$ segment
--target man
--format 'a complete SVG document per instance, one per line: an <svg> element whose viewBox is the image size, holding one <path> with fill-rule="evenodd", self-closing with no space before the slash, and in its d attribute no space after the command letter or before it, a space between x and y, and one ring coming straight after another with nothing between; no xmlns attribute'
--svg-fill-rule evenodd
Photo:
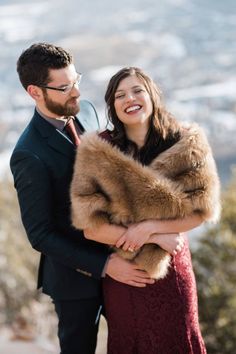
<svg viewBox="0 0 236 354"><path fill-rule="evenodd" d="M73 171L73 166L76 149L80 142L79 135L86 130L96 129L98 125L96 112L92 104L86 101L79 102L80 93L79 88L81 74L76 71L72 57L68 52L61 48L47 43L35 43L22 53L17 62L17 69L22 85L35 102L36 106L34 114L29 124L19 139L13 152L10 163L18 196L23 224L32 247L41 253L38 281L38 287L42 287L43 292L52 297L59 320L58 332L61 349L61 354L91 354L95 352L100 311L102 302L101 291L101 277L106 274L121 282L135 286L144 286L152 281L141 271L137 270L135 266L116 255L109 257L109 252L106 246L84 238L83 233L72 228L70 220L70 208L69 189ZM76 132L76 140L69 129L71 124Z"/></svg>

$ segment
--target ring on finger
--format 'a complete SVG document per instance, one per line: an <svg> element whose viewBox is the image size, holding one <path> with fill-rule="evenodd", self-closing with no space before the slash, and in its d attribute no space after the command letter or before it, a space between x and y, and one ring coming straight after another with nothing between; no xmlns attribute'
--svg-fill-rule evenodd
<svg viewBox="0 0 236 354"><path fill-rule="evenodd" d="M130 252L134 252L134 249L131 247L129 247L128 250Z"/></svg>
<svg viewBox="0 0 236 354"><path fill-rule="evenodd" d="M181 251L182 248L179 244L177 247L176 245L175 251L177 252Z"/></svg>

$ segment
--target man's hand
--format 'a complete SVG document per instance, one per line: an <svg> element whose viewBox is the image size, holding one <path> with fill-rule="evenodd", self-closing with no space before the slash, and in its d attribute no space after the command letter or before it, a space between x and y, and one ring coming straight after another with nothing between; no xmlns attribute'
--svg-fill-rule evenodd
<svg viewBox="0 0 236 354"><path fill-rule="evenodd" d="M106 273L108 275L115 280L125 284L137 287L144 287L148 284L152 284L156 281L155 280L150 278L148 274L144 271L137 268L139 267L133 263L122 258L117 254L113 253L110 257L107 264Z"/></svg>

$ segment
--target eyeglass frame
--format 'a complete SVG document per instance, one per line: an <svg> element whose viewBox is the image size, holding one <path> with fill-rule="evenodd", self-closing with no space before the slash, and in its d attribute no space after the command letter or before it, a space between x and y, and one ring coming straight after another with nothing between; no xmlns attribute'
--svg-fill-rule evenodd
<svg viewBox="0 0 236 354"><path fill-rule="evenodd" d="M77 79L73 84L65 85L67 86L63 88L50 86L45 85L41 85L38 87L42 88L49 89L57 91L62 92L62 94L69 94L74 87L75 86L79 86L81 82L82 76L83 76L82 73L78 73L77 78Z"/></svg>

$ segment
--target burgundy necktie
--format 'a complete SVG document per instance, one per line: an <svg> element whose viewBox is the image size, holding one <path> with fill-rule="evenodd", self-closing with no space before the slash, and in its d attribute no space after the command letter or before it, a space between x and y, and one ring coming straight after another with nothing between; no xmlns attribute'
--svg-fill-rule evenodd
<svg viewBox="0 0 236 354"><path fill-rule="evenodd" d="M68 134L70 137L75 146L77 146L79 145L81 141L75 127L74 120L71 116L71 118L69 117L67 122L65 126L65 129Z"/></svg>

